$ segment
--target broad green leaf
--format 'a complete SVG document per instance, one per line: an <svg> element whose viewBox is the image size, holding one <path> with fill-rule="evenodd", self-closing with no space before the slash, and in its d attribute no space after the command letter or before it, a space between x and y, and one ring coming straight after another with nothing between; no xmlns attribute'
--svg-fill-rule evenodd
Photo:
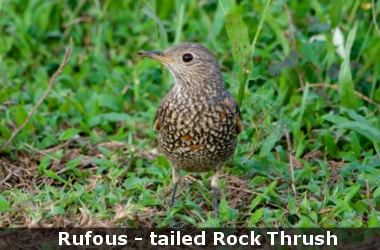
<svg viewBox="0 0 380 250"><path fill-rule="evenodd" d="M63 206L57 205L59 206L55 206L54 205L52 214L55 215L65 215L66 213L65 208Z"/></svg>
<svg viewBox="0 0 380 250"><path fill-rule="evenodd" d="M334 115L328 114L326 115L324 115L323 118L324 119L331 122L336 124L340 124L345 123L350 121L350 120L344 117L338 115Z"/></svg>
<svg viewBox="0 0 380 250"><path fill-rule="evenodd" d="M319 226L313 222L309 217L303 215L299 215L297 216L301 219L300 220L295 226L295 227L308 228L315 228Z"/></svg>
<svg viewBox="0 0 380 250"><path fill-rule="evenodd" d="M303 196L304 196L303 198L303 202L301 204L300 209L303 211L308 211L310 207L309 201L306 193L304 193Z"/></svg>
<svg viewBox="0 0 380 250"><path fill-rule="evenodd" d="M216 38L220 33L223 27L225 20L224 13L229 13L230 10L232 5L234 4L234 1L226 0L219 0L219 3L215 12L212 24L211 29L210 31L214 38Z"/></svg>
<svg viewBox="0 0 380 250"><path fill-rule="evenodd" d="M368 222L368 227L371 228L379 228L380 226L380 215L379 211L374 211L367 217L369 217Z"/></svg>
<svg viewBox="0 0 380 250"><path fill-rule="evenodd" d="M246 82L249 74L253 70L253 65L251 57L251 49L249 40L248 35L247 28L242 19L239 15L235 14L229 14L225 16L226 27L227 33L231 43L232 47L232 53L235 60L240 67L237 71L237 75L239 80L239 88L237 100L239 105L241 105L244 98L244 91Z"/></svg>
<svg viewBox="0 0 380 250"><path fill-rule="evenodd" d="M349 136L351 143L351 148L353 152L354 152L357 157L359 157L362 150L359 138L358 137L356 132L354 131L350 131Z"/></svg>
<svg viewBox="0 0 380 250"><path fill-rule="evenodd" d="M83 156L80 156L80 157L73 159L69 161L65 164L66 168L70 169L72 168L76 168L81 162L83 158Z"/></svg>
<svg viewBox="0 0 380 250"><path fill-rule="evenodd" d="M346 202L343 200L335 198L333 198L330 200L336 204L337 205L333 207L333 210L334 216L339 216L344 212L350 212L352 209L350 205Z"/></svg>
<svg viewBox="0 0 380 250"><path fill-rule="evenodd" d="M230 219L230 215L228 206L227 202L225 198L222 198L220 201L219 205L220 217L223 221L229 221Z"/></svg>
<svg viewBox="0 0 380 250"><path fill-rule="evenodd" d="M71 107L69 105L66 105L69 103L74 106L76 110L78 110L81 114L85 114L86 112L82 103L76 99L70 96L66 96L68 97L65 97L65 99L67 102L68 103L62 107L66 107L67 106L67 111L65 110L63 110L67 112L68 112Z"/></svg>
<svg viewBox="0 0 380 250"><path fill-rule="evenodd" d="M256 176L250 181L250 185L254 186L257 185L263 184L267 182L268 181L268 177L260 176Z"/></svg>
<svg viewBox="0 0 380 250"><path fill-rule="evenodd" d="M49 24L50 24L51 12L51 11L53 8L53 2L48 1L46 2L42 2L41 4L37 5L34 11L33 16L33 21L39 27L38 31L42 33L45 33Z"/></svg>
<svg viewBox="0 0 380 250"><path fill-rule="evenodd" d="M263 214L264 208L264 207L257 209L252 215L250 219L250 226L255 226L255 224L261 220Z"/></svg>
<svg viewBox="0 0 380 250"><path fill-rule="evenodd" d="M219 228L221 227L219 219L217 219L209 217L206 221L203 221L197 224L197 228Z"/></svg>
<svg viewBox="0 0 380 250"><path fill-rule="evenodd" d="M355 195L359 192L360 188L360 186L356 186L349 188L349 190L347 194L345 196L344 201L348 203L348 202L352 202L351 201Z"/></svg>
<svg viewBox="0 0 380 250"><path fill-rule="evenodd" d="M326 149L326 153L327 153L331 156L335 156L337 153L337 145L336 143L333 135L327 131L323 134L324 145Z"/></svg>
<svg viewBox="0 0 380 250"><path fill-rule="evenodd" d="M229 208L230 220L231 221L238 221L239 217L239 210L237 209Z"/></svg>
<svg viewBox="0 0 380 250"><path fill-rule="evenodd" d="M303 180L308 180L313 173L314 170L318 169L318 167L311 167L308 163L304 168L299 171L297 171L295 178L296 183L297 183Z"/></svg>
<svg viewBox="0 0 380 250"><path fill-rule="evenodd" d="M372 123L365 117L361 115L356 112L355 111L355 110L343 108L342 110L353 120L370 125L372 125Z"/></svg>
<svg viewBox="0 0 380 250"><path fill-rule="evenodd" d="M116 97L116 96L109 94L100 94L98 98L99 98L99 106L102 107L106 107L111 109L114 111L119 111L122 107L122 99Z"/></svg>
<svg viewBox="0 0 380 250"><path fill-rule="evenodd" d="M17 125L17 126L21 126L25 121L26 120L28 115L25 109L25 108L26 107L21 105L17 107L16 117L15 121Z"/></svg>
<svg viewBox="0 0 380 250"><path fill-rule="evenodd" d="M6 127L6 120L4 119L0 119L0 132L2 135L2 137L7 138L9 138L10 137L12 132L11 131L8 127L7 125Z"/></svg>
<svg viewBox="0 0 380 250"><path fill-rule="evenodd" d="M248 74L252 64L250 58L251 57L250 44L248 36L247 28L242 19L239 15L233 13L226 15L226 27L229 38L231 42L232 47L232 51L234 58L243 69L243 74Z"/></svg>
<svg viewBox="0 0 380 250"><path fill-rule="evenodd" d="M61 177L56 174L58 173L53 172L53 171L45 169L43 172L43 174L44 174L49 177L65 184L67 184L67 181L62 178Z"/></svg>
<svg viewBox="0 0 380 250"><path fill-rule="evenodd" d="M304 115L307 106L307 102L309 95L309 85L310 84L306 83L305 88L304 87L302 98L301 105L297 122L297 129L300 130Z"/></svg>
<svg viewBox="0 0 380 250"><path fill-rule="evenodd" d="M372 194L374 198L380 198L380 186L378 187L374 190Z"/></svg>
<svg viewBox="0 0 380 250"><path fill-rule="evenodd" d="M263 202L265 201L265 199L262 195L258 195L251 201L250 208L252 210L254 209Z"/></svg>
<svg viewBox="0 0 380 250"><path fill-rule="evenodd" d="M46 155L40 162L39 167L39 172L42 173L46 170L49 165L51 160L51 156L50 155Z"/></svg>
<svg viewBox="0 0 380 250"><path fill-rule="evenodd" d="M162 201L154 196L153 194L152 196L152 191L150 190L145 190L142 195L142 199L140 203L140 205L145 206L157 206L162 204Z"/></svg>
<svg viewBox="0 0 380 250"><path fill-rule="evenodd" d="M0 193L0 212L6 210L10 207L8 200L3 196Z"/></svg>
<svg viewBox="0 0 380 250"><path fill-rule="evenodd" d="M144 189L144 185L149 182L149 180L148 178L144 178L132 177L133 178L129 178L124 181L123 185L126 189L127 190L131 190L135 189L142 190Z"/></svg>
<svg viewBox="0 0 380 250"><path fill-rule="evenodd" d="M358 122L350 121L345 123L337 125L338 128L352 129L353 130L369 139L369 140L374 141L378 143L380 143L380 130L377 129L377 128L369 126L366 124L365 124Z"/></svg>
<svg viewBox="0 0 380 250"><path fill-rule="evenodd" d="M336 115L332 115L328 114L323 116L324 119L336 124L335 127L337 128L341 128L349 130L352 130L362 135L367 138L371 141L373 141L377 143L380 143L380 130L373 125L368 121L364 123L365 122L352 121L344 117Z"/></svg>
<svg viewBox="0 0 380 250"><path fill-rule="evenodd" d="M265 191L264 193L274 197L277 197L278 195L275 190L275 188L277 185L277 180L272 181L271 183Z"/></svg>
<svg viewBox="0 0 380 250"><path fill-rule="evenodd" d="M101 124L102 120L102 115L93 115L95 116L91 116L88 120L87 123L89 127L93 127L98 125Z"/></svg>
<svg viewBox="0 0 380 250"><path fill-rule="evenodd" d="M111 122L116 122L128 120L130 119L130 116L128 114L124 113L119 113L111 112L113 113L108 113L103 115L104 120Z"/></svg>
<svg viewBox="0 0 380 250"><path fill-rule="evenodd" d="M290 214L296 214L297 210L297 205L295 197L292 195L288 195L288 200L287 198L288 204L287 202L288 209Z"/></svg>
<svg viewBox="0 0 380 250"><path fill-rule="evenodd" d="M61 134L61 136L59 138L60 140L65 141L72 139L72 138L81 132L81 130L76 128L70 128L66 130Z"/></svg>
<svg viewBox="0 0 380 250"><path fill-rule="evenodd" d="M318 216L316 212L314 211L310 211L308 215L308 216L314 223L318 223Z"/></svg>
<svg viewBox="0 0 380 250"><path fill-rule="evenodd" d="M341 0L334 0L334 4L331 4L330 15L331 21L331 25L334 29L340 22L342 17L343 11L342 13L343 2L345 1Z"/></svg>
<svg viewBox="0 0 380 250"><path fill-rule="evenodd" d="M113 152L113 150L109 150L109 149L102 146L98 146L97 148L102 154L106 156L110 156Z"/></svg>
<svg viewBox="0 0 380 250"><path fill-rule="evenodd" d="M272 150L278 141L281 140L281 136L282 132L280 129L277 129L277 130L273 132L264 140L260 150L260 157L267 157L268 155Z"/></svg>

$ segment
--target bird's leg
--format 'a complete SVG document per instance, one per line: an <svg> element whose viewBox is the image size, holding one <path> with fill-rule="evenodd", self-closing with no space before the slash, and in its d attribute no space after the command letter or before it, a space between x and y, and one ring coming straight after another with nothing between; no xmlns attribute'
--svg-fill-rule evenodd
<svg viewBox="0 0 380 250"><path fill-rule="evenodd" d="M215 218L218 218L219 216L219 212L218 195L219 185L218 185L220 170L221 169L217 168L212 178L211 182L211 186L213 191L214 207L215 214Z"/></svg>
<svg viewBox="0 0 380 250"><path fill-rule="evenodd" d="M173 184L174 184L171 197L170 204L169 203L170 208L172 208L174 204L175 196L176 191L178 183L180 179L179 171L178 171L177 167L173 166L172 167L172 174Z"/></svg>

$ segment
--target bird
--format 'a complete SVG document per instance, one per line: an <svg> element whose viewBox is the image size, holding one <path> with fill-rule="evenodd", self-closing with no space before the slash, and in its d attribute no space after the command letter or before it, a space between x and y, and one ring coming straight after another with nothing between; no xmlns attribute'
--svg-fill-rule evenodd
<svg viewBox="0 0 380 250"><path fill-rule="evenodd" d="M198 43L180 43L162 51L137 51L140 56L156 60L165 66L170 72L174 80L174 85L163 98L156 112L153 128L157 134L159 151L171 162L173 186L169 207L173 207L178 184L181 179L179 171L184 170L188 172L203 172L214 171L211 181L211 185L213 192L213 201L215 217L219 217L218 195L219 189L218 183L222 166L235 154L238 134L243 131L243 122L238 103L225 87L220 67L216 58L206 47Z"/></svg>

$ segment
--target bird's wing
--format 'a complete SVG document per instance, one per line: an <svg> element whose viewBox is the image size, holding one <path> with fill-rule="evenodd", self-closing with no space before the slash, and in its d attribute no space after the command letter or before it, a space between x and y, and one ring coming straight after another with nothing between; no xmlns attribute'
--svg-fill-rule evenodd
<svg viewBox="0 0 380 250"><path fill-rule="evenodd" d="M235 114L236 122L236 130L238 134L242 132L243 130L243 123L241 113L238 105L235 101L235 112L236 116Z"/></svg>
<svg viewBox="0 0 380 250"><path fill-rule="evenodd" d="M160 130L161 126L161 122L159 117L161 117L162 110L163 110L161 106L162 105L160 105L157 111L155 116L154 121L153 129L157 132Z"/></svg>
<svg viewBox="0 0 380 250"><path fill-rule="evenodd" d="M243 123L241 113L238 105L236 101L232 95L229 92L225 91L224 96L223 94L224 98L223 101L228 108L233 111L235 116L236 122L236 131L238 134L243 131Z"/></svg>
<svg viewBox="0 0 380 250"><path fill-rule="evenodd" d="M170 96L170 91L162 100L158 108L157 109L156 116L155 114L153 129L157 132L161 129L164 121L161 119L166 116L167 110L169 107L170 101L168 101L168 100Z"/></svg>

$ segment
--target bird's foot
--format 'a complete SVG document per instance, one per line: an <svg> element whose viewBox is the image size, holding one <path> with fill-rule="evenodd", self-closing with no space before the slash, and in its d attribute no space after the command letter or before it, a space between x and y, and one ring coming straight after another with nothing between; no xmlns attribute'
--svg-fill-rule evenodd
<svg viewBox="0 0 380 250"><path fill-rule="evenodd" d="M218 188L213 188L213 194L214 204L215 218L219 218L219 210L218 195Z"/></svg>
<svg viewBox="0 0 380 250"><path fill-rule="evenodd" d="M173 207L174 203L176 190L177 188L178 182L174 183L173 189L172 191L170 203L169 202L170 209Z"/></svg>

